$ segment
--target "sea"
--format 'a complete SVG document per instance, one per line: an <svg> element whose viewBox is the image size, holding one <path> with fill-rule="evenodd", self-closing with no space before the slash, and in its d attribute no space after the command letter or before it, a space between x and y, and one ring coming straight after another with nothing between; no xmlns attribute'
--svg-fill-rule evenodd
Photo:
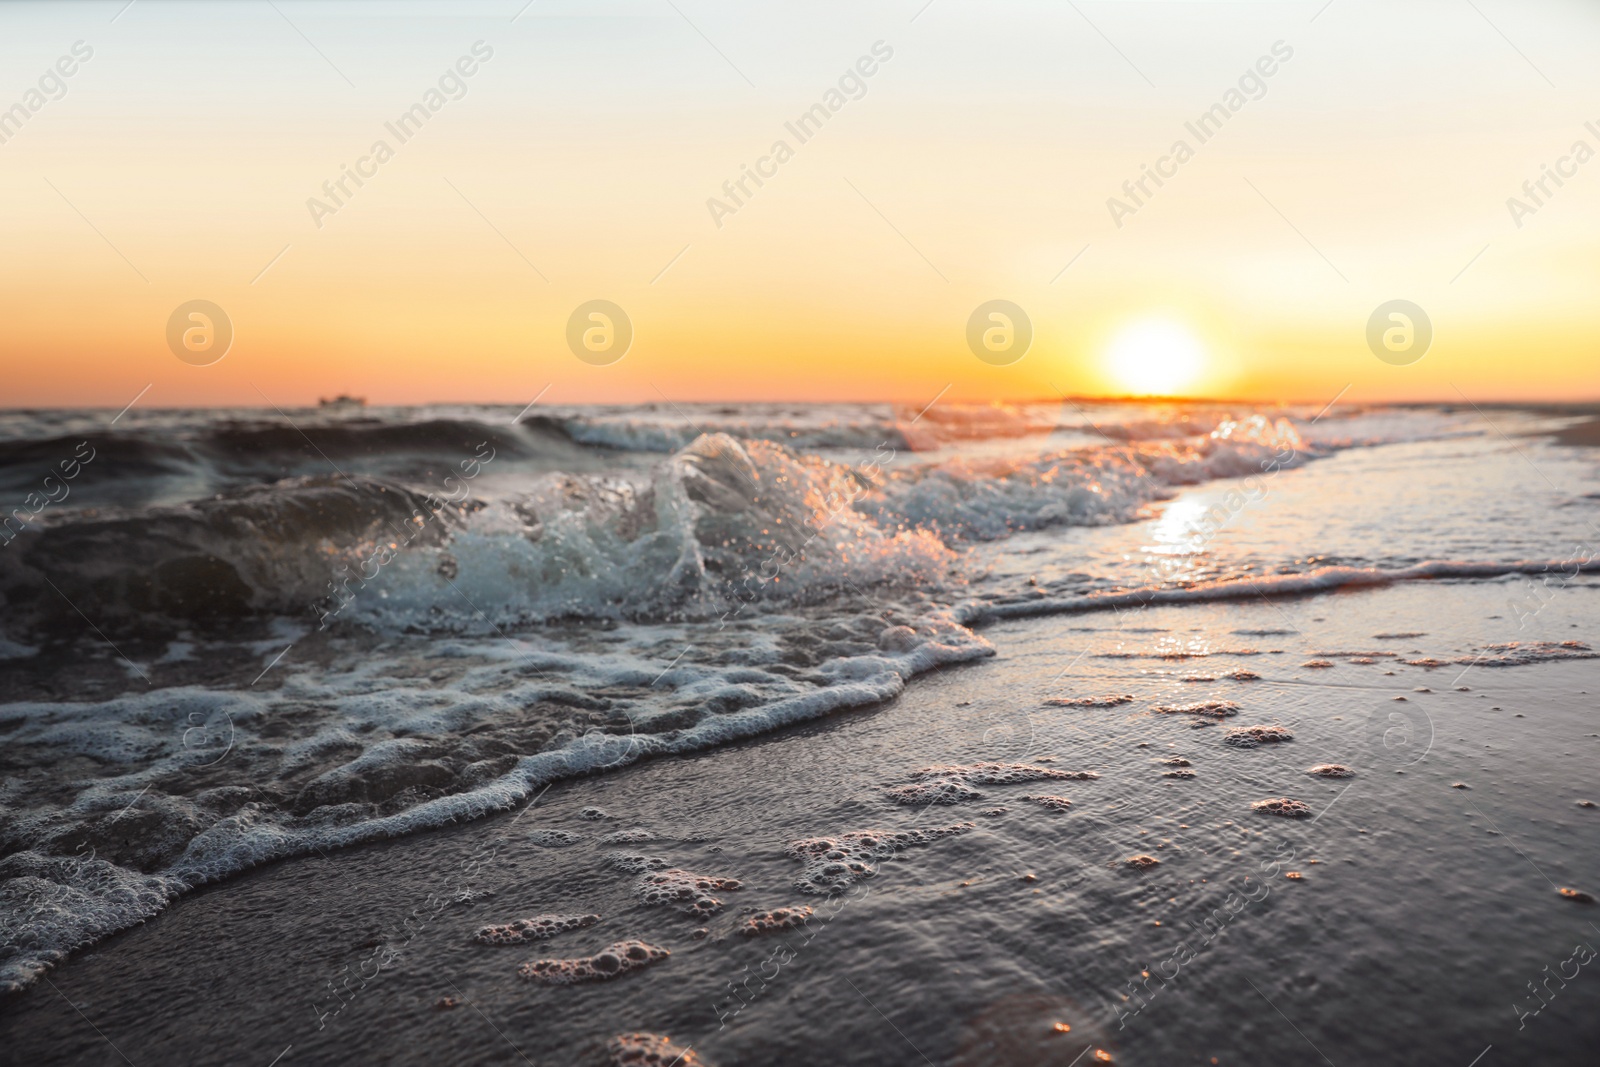
<svg viewBox="0 0 1600 1067"><path fill-rule="evenodd" d="M1008 404L327 405L303 410L8 410L0 422L0 1045L7 1062L298 1062L935 1063L1586 1063L1600 1044L1594 895L1600 895L1599 673L1600 451L1571 442L1596 414L1580 407L1083 401Z"/></svg>

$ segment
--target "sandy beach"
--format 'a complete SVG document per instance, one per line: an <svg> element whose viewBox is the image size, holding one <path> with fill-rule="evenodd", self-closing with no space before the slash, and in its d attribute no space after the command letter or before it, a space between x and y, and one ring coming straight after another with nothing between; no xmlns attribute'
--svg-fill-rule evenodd
<svg viewBox="0 0 1600 1067"><path fill-rule="evenodd" d="M1558 444L1581 447L1600 447L1600 420L1590 420L1576 423L1559 431L1554 435L1554 439Z"/></svg>

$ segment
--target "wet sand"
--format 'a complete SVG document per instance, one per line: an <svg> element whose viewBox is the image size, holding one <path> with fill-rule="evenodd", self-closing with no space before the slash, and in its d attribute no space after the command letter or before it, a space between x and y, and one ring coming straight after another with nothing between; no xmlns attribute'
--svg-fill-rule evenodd
<svg viewBox="0 0 1600 1067"><path fill-rule="evenodd" d="M1083 1064L1100 1049L1119 1063L1444 1062L1583 1064L1600 1037L1598 965L1576 963L1574 945L1600 945L1596 907L1560 897L1559 887L1600 890L1600 809L1579 806L1594 790L1596 660L1497 668L1403 664L1471 652L1507 594L1497 583L1396 588L1330 597L1030 620L987 628L998 657L926 676L896 701L704 754L646 762L605 776L553 785L533 806L465 826L269 865L181 899L151 921L83 952L3 1007L0 1058L16 1063L604 1063L606 1041L632 1030L668 1035L708 1063ZM965 824L965 831L890 846L868 861L878 869L832 897L801 892L793 841L860 831L922 831ZM985 761L1099 775L995 785L967 771L979 799L928 806L898 804L886 793L926 767L967 768ZM738 883L709 918L640 900L615 851ZM518 966L538 958L579 958L630 938L671 953L608 981L553 987L519 978ZM1532 639L1579 638L1595 631L1595 586L1581 582L1538 617ZM474 942L480 927L544 914L601 915L600 922L511 947ZM752 937L740 930L750 916L802 905L815 909L804 925ZM1279 725L1293 740L1244 749L1223 743L1230 728ZM1234 701L1239 713L1221 719L1152 709L1205 701ZM1046 706L1047 700L1128 693L1136 700L1108 707ZM1305 803L1309 818L1284 818L1251 806L1278 797ZM1178 643L1223 653L1178 661L1149 655ZM1350 780L1306 773L1329 762L1353 768ZM1321 651L1333 669L1302 667ZM1195 777L1169 778L1176 759ZM1064 796L1067 808L1024 798ZM1246 666L1259 680L1224 677Z"/></svg>
<svg viewBox="0 0 1600 1067"><path fill-rule="evenodd" d="M1557 444L1570 446L1593 447L1600 447L1600 419L1594 419L1587 422L1579 423L1555 432L1551 437Z"/></svg>

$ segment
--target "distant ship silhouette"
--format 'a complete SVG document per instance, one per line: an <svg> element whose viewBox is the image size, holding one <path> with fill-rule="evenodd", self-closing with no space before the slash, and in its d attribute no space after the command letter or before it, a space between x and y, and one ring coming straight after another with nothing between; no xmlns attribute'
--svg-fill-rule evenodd
<svg viewBox="0 0 1600 1067"><path fill-rule="evenodd" d="M364 408L366 404L365 397L356 397L344 394L331 398L319 398L319 408L335 410L352 410Z"/></svg>

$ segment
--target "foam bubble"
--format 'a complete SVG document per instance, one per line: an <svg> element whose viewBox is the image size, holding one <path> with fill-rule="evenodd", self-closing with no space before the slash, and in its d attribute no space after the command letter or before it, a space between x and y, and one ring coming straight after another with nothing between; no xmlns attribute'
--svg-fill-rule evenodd
<svg viewBox="0 0 1600 1067"><path fill-rule="evenodd" d="M475 941L486 944L506 945L551 938L562 932L594 925L600 921L600 915L567 915L543 914L502 924L492 924L479 929L474 936Z"/></svg>
<svg viewBox="0 0 1600 1067"><path fill-rule="evenodd" d="M1512 642L1487 644L1477 656L1461 656L1447 662L1458 664L1474 664L1480 666L1518 666L1545 662L1599 658L1600 652L1596 652L1586 643L1574 640L1559 642Z"/></svg>
<svg viewBox="0 0 1600 1067"><path fill-rule="evenodd" d="M801 892L822 895L842 892L855 882L877 874L876 862L893 857L902 848L925 844L943 837L963 834L975 828L973 823L963 823L934 828L899 831L852 831L832 837L807 838L792 842L786 848L786 854L807 864L794 884Z"/></svg>
<svg viewBox="0 0 1600 1067"><path fill-rule="evenodd" d="M740 932L747 936L753 936L790 929L805 925L815 911L809 906L782 907L781 908L751 916L740 926Z"/></svg>
<svg viewBox="0 0 1600 1067"><path fill-rule="evenodd" d="M1070 809L1072 803L1068 798L1057 795L1026 795L1021 798L1036 803L1053 810L1062 811Z"/></svg>
<svg viewBox="0 0 1600 1067"><path fill-rule="evenodd" d="M1135 698L1130 694L1123 694L1092 697L1070 698L1051 698L1044 701L1044 705L1066 707L1111 707L1132 702Z"/></svg>
<svg viewBox="0 0 1600 1067"><path fill-rule="evenodd" d="M643 968L670 956L669 950L648 944L640 940L632 939L613 943L591 956L566 959L539 959L520 965L518 972L524 979L542 984L563 985L612 979L630 971Z"/></svg>
<svg viewBox="0 0 1600 1067"><path fill-rule="evenodd" d="M952 805L983 798L985 794L971 787L959 777L942 777L885 789L885 795L897 803L908 805L925 805L929 804Z"/></svg>
<svg viewBox="0 0 1600 1067"><path fill-rule="evenodd" d="M668 1036L644 1032L617 1035L608 1042L607 1049L613 1067L709 1067L708 1063L689 1047L680 1046Z"/></svg>
<svg viewBox="0 0 1600 1067"><path fill-rule="evenodd" d="M557 848L568 847L583 840L582 836L573 832L560 829L535 829L527 834L527 839L530 843L540 847L549 848Z"/></svg>
<svg viewBox="0 0 1600 1067"><path fill-rule="evenodd" d="M1281 797L1260 800L1253 802L1251 806L1253 810L1288 818L1305 818L1311 816L1311 809L1304 802L1289 798Z"/></svg>
<svg viewBox="0 0 1600 1067"><path fill-rule="evenodd" d="M1223 740L1225 744L1242 748L1254 748L1263 743L1280 743L1292 740L1293 735L1285 728L1273 725L1256 725L1227 730Z"/></svg>
<svg viewBox="0 0 1600 1067"><path fill-rule="evenodd" d="M665 858L649 856L637 853L629 853L615 851L604 854L603 861L614 869L629 873L636 873L653 870L667 870L673 865Z"/></svg>
<svg viewBox="0 0 1600 1067"><path fill-rule="evenodd" d="M1145 854L1139 854L1124 859L1124 865L1136 870L1147 870L1159 865L1160 861L1156 858Z"/></svg>
<svg viewBox="0 0 1600 1067"><path fill-rule="evenodd" d="M1191 779L1196 777L1196 772L1186 768L1179 768L1162 772L1162 778L1179 779Z"/></svg>
<svg viewBox="0 0 1600 1067"><path fill-rule="evenodd" d="M1233 701L1211 700L1178 705L1157 705L1152 707L1152 711L1164 714L1183 714L1204 716L1218 719L1237 715L1241 706Z"/></svg>
<svg viewBox="0 0 1600 1067"><path fill-rule="evenodd" d="M606 834L597 839L597 844L611 844L644 843L657 840L656 834L646 829L640 828L634 828Z"/></svg>
<svg viewBox="0 0 1600 1067"><path fill-rule="evenodd" d="M1349 778L1355 776L1355 772L1349 767L1338 764L1320 764L1306 769L1306 773L1327 778Z"/></svg>
<svg viewBox="0 0 1600 1067"><path fill-rule="evenodd" d="M969 765L937 766L920 769L909 776L914 780L957 778L979 784L999 785L1049 779L1066 780L1091 780L1099 778L1097 773L1082 771L1067 771L1026 764L982 762Z"/></svg>
<svg viewBox="0 0 1600 1067"><path fill-rule="evenodd" d="M1188 648L1161 648L1147 651L1129 650L1096 653L1096 658L1113 659L1152 659L1173 662L1217 656L1254 656L1262 654L1261 650L1253 648L1203 650Z"/></svg>
<svg viewBox="0 0 1600 1067"><path fill-rule="evenodd" d="M735 879L698 875L676 867L645 874L635 885L634 894L645 904L673 906L686 913L698 916L710 916L721 910L724 902L710 894L714 891L740 890L742 883Z"/></svg>

